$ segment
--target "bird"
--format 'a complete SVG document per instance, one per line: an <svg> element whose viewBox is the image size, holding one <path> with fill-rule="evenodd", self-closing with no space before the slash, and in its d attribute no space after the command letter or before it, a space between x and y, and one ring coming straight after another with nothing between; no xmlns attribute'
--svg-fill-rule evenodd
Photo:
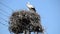
<svg viewBox="0 0 60 34"><path fill-rule="evenodd" d="M28 7L30 11L36 12L36 10L34 6L29 3L31 2L27 2L26 6Z"/></svg>

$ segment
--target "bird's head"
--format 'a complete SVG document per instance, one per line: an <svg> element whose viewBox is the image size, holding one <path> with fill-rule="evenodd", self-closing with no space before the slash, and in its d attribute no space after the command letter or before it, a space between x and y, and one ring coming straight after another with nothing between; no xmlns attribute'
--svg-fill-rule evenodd
<svg viewBox="0 0 60 34"><path fill-rule="evenodd" d="M34 6L29 3L31 2L27 2L26 5L29 9L31 11L35 12L36 11Z"/></svg>

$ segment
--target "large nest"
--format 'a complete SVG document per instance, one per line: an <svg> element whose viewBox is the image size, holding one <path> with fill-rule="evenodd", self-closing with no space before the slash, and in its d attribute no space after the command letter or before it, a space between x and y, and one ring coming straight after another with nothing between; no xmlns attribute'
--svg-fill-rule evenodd
<svg viewBox="0 0 60 34"><path fill-rule="evenodd" d="M9 27L9 31L12 32L17 33L15 32L21 33L25 30L34 31L42 32L43 31L40 21L40 17L35 11L34 13L29 11L24 10L20 11L14 12L10 18Z"/></svg>

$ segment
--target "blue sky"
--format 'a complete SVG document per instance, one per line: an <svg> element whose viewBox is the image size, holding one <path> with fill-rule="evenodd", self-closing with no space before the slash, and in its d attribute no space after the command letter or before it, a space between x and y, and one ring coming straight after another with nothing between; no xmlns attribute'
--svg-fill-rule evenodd
<svg viewBox="0 0 60 34"><path fill-rule="evenodd" d="M60 34L60 0L0 0L0 2L4 3L5 5L7 5L8 7L4 6L4 5L0 4L0 8L1 10L0 10L0 22L6 24L6 25L2 25L2 24L0 24L0 34L10 34L8 30L8 26L7 25L8 25L8 20L9 20L9 18L11 16L12 12L16 11L21 9L26 9L27 11L26 2L28 2L29 1L32 5L34 5L37 11L37 13L41 16L41 22L45 30L44 30L45 34L49 33L48 34ZM12 8L14 11L11 10L10 8ZM10 7L9 9L8 7ZM2 19L2 18L4 18ZM4 19L6 19L4 20ZM4 14L4 15L3 15ZM6 21L5 21L6 20Z"/></svg>

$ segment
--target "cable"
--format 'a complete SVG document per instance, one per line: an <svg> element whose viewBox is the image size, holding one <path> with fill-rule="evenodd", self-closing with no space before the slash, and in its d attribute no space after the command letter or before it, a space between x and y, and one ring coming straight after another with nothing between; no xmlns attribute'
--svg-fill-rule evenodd
<svg viewBox="0 0 60 34"><path fill-rule="evenodd" d="M14 10L5 4L1 2L0 3L0 4L12 10L13 12Z"/></svg>
<svg viewBox="0 0 60 34"><path fill-rule="evenodd" d="M7 14L9 15L11 14L8 14L9 13L1 9L0 10L1 11Z"/></svg>
<svg viewBox="0 0 60 34"><path fill-rule="evenodd" d="M0 17L0 19L4 20L5 22L9 22L8 21ZM7 26L9 26L5 24L0 22L0 24Z"/></svg>
<svg viewBox="0 0 60 34"><path fill-rule="evenodd" d="M4 26L8 27L9 26L0 22L0 24L4 25Z"/></svg>
<svg viewBox="0 0 60 34"><path fill-rule="evenodd" d="M5 15L3 16L10 17L6 15L1 12L0 13L0 14ZM7 13L6 12L6 14L7 14Z"/></svg>
<svg viewBox="0 0 60 34"><path fill-rule="evenodd" d="M9 22L8 21L0 17L0 19L4 20L5 22Z"/></svg>

